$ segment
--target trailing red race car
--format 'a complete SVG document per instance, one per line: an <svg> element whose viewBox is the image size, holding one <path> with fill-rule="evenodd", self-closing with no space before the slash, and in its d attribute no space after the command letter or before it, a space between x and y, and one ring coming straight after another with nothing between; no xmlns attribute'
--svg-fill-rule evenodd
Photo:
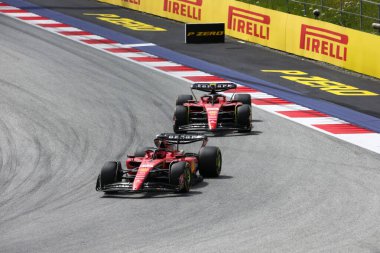
<svg viewBox="0 0 380 253"><path fill-rule="evenodd" d="M232 83L194 83L191 87L191 91L193 95L180 95L177 97L176 106L173 119L174 121L173 128L175 133L184 133L188 131L193 131L206 130L210 131L227 130L236 130L239 132L250 132L252 128L251 118L251 98L250 94L234 94L229 101L226 96L218 93L224 91L237 88L237 85ZM209 92L209 94L201 96L198 101L192 90L197 90Z"/></svg>
<svg viewBox="0 0 380 253"><path fill-rule="evenodd" d="M108 193L123 192L164 191L170 191L188 193L192 185L200 181L205 177L218 177L221 171L222 163L222 155L219 147L206 146L208 139L205 135L173 134L164 133L156 136L154 140L156 147L146 147L138 149L134 155L128 155L126 162L126 169L122 169L120 161L112 161L105 163L98 177L96 185L96 190ZM202 141L201 147L198 153L189 153L179 150L179 145L192 143Z"/></svg>

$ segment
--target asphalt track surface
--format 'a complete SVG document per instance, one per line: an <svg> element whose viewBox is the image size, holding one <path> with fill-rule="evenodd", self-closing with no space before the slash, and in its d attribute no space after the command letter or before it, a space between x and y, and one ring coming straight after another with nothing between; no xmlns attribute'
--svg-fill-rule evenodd
<svg viewBox="0 0 380 253"><path fill-rule="evenodd" d="M148 42L154 43L162 47L215 64L219 65L280 85L280 89L284 88L289 89L306 97L317 99L323 101L328 101L375 117L380 118L380 96L338 96L322 90L293 82L280 77L281 73L265 73L261 70L298 70L307 73L311 76L317 76L365 90L380 94L380 80L363 77L357 74L348 72L338 68L278 52L248 43L243 44L234 39L228 38L224 44L194 45L184 43L184 24L135 11L126 9L92 0L67 0L63 1L41 0L28 0L30 2L51 10L59 12L72 17L105 27L114 31L132 36ZM166 29L168 32L152 32L136 31L117 25L97 19L95 15L87 15L86 14L115 14L123 18L127 18ZM229 75L223 77L228 79Z"/></svg>
<svg viewBox="0 0 380 253"><path fill-rule="evenodd" d="M188 92L188 84L159 73L149 71L131 63L0 15L0 94L1 100L0 137L0 252L268 252L380 252L380 246L380 156L376 154L257 109L254 113L255 130L251 135L212 137L209 144L219 146L223 153L222 177L215 179L208 179L195 187L187 196L172 194L144 194L107 197L94 190L97 174L105 160L123 160L140 145L147 146L156 134L171 129L173 102L178 94Z"/></svg>

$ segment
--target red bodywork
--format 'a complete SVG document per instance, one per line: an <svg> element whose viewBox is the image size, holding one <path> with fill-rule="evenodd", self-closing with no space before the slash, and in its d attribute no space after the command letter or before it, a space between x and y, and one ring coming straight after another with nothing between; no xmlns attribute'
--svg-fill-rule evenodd
<svg viewBox="0 0 380 253"><path fill-rule="evenodd" d="M134 177L133 181L132 190L134 191L138 191L142 189L144 183L148 178L153 168L159 168L163 173L167 173L164 171L169 171L170 165L172 162L185 161L190 165L192 175L195 174L198 162L197 157L191 156L185 157L183 151L172 150L148 150L144 157L135 157L126 159L127 172L129 176Z"/></svg>
<svg viewBox="0 0 380 253"><path fill-rule="evenodd" d="M207 121L209 130L213 131L217 129L218 123L222 123L218 116L222 113L234 115L237 106L243 105L241 102L232 101L228 101L226 97L223 95L218 94L218 96L212 104L212 98L209 96L202 96L199 101L196 101L183 104L189 107L189 114L191 115L198 112L205 111L207 114ZM230 121L235 120L232 117Z"/></svg>
<svg viewBox="0 0 380 253"><path fill-rule="evenodd" d="M128 155L126 162L126 168L122 168L120 161L112 161L106 162L102 168L97 180L96 187L96 191L103 191L107 193L124 192L146 192L153 191L188 192L193 184L201 181L203 177L197 176L199 160L202 156L202 151L205 147L208 141L207 136L196 134L184 134L160 133L154 140L155 147L139 147L133 155ZM186 144L194 143L201 142L201 147L197 153L182 151L179 147Z"/></svg>

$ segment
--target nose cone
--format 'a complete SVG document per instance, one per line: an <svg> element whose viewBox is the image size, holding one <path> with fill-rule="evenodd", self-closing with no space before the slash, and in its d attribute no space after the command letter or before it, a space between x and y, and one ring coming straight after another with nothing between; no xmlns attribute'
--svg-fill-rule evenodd
<svg viewBox="0 0 380 253"><path fill-rule="evenodd" d="M142 189L143 184L148 176L152 168L153 167L140 167L139 170L138 170L132 186L132 190L133 190L137 191Z"/></svg>
<svg viewBox="0 0 380 253"><path fill-rule="evenodd" d="M208 125L210 130L215 130L217 128L218 116L219 111L220 107L218 106L214 106L216 107L210 107L206 108L208 117Z"/></svg>
<svg viewBox="0 0 380 253"><path fill-rule="evenodd" d="M209 125L209 129L211 130L215 130L217 126L217 121L215 120L209 120L208 125Z"/></svg>
<svg viewBox="0 0 380 253"><path fill-rule="evenodd" d="M137 191L141 189L142 188L143 180L139 179L135 179L133 183L132 189L135 191Z"/></svg>

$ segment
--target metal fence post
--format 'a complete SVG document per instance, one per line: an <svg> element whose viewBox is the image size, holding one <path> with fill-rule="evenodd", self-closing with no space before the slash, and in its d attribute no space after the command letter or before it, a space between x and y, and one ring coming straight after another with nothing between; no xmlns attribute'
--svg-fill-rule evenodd
<svg viewBox="0 0 380 253"><path fill-rule="evenodd" d="M362 30L362 0L360 0L360 30Z"/></svg>
<svg viewBox="0 0 380 253"><path fill-rule="evenodd" d="M287 8L287 13L289 13L289 0L286 0Z"/></svg>
<svg viewBox="0 0 380 253"><path fill-rule="evenodd" d="M378 4L378 23L380 23L380 4ZM378 29L378 33L380 34L380 29Z"/></svg>
<svg viewBox="0 0 380 253"><path fill-rule="evenodd" d="M343 0L340 0L340 22L342 26L343 24Z"/></svg>
<svg viewBox="0 0 380 253"><path fill-rule="evenodd" d="M304 1L304 13L305 17L307 12L306 11L307 7L306 9L306 3Z"/></svg>

